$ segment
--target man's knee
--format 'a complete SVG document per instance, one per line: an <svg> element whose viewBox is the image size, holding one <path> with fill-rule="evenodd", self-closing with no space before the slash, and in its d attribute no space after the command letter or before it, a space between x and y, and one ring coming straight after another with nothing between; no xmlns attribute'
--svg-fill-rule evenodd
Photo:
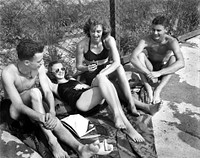
<svg viewBox="0 0 200 158"><path fill-rule="evenodd" d="M171 55L168 60L169 61L165 61L164 64L165 66L166 64L165 68L166 67L176 62L176 57L173 55Z"/></svg>
<svg viewBox="0 0 200 158"><path fill-rule="evenodd" d="M42 93L41 92L38 88L34 88L30 90L30 96L32 101L42 101Z"/></svg>
<svg viewBox="0 0 200 158"><path fill-rule="evenodd" d="M147 57L145 53L146 52L142 52L138 55L138 60L139 58L140 62L145 62L145 61Z"/></svg>

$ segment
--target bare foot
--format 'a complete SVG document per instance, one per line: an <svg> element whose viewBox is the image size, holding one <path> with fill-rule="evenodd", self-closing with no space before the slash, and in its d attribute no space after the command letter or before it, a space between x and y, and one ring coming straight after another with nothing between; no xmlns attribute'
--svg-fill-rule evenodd
<svg viewBox="0 0 200 158"><path fill-rule="evenodd" d="M158 112L162 103L163 102L159 102L159 103L149 105L149 114L153 115L157 112Z"/></svg>
<svg viewBox="0 0 200 158"><path fill-rule="evenodd" d="M137 110L135 106L131 106L130 104L130 108L128 108L131 112L133 116L138 117L140 116L140 114Z"/></svg>
<svg viewBox="0 0 200 158"><path fill-rule="evenodd" d="M146 101L148 104L152 102L153 100L153 93L152 89L147 89L147 95L148 99Z"/></svg>
<svg viewBox="0 0 200 158"><path fill-rule="evenodd" d="M78 152L79 158L89 158L98 153L99 149L99 146L97 144L93 143L94 144L87 144L80 147L79 146Z"/></svg>
<svg viewBox="0 0 200 158"><path fill-rule="evenodd" d="M160 102L161 102L160 94L161 93L155 90L154 93L153 102L151 103L156 104Z"/></svg>
<svg viewBox="0 0 200 158"><path fill-rule="evenodd" d="M133 127L132 130L121 130L128 135L134 142L139 142L137 143L141 142L144 142L145 140Z"/></svg>
<svg viewBox="0 0 200 158"><path fill-rule="evenodd" d="M115 127L118 129L126 129L126 127L122 119L118 116L119 117L115 117L114 121L115 123Z"/></svg>
<svg viewBox="0 0 200 158"><path fill-rule="evenodd" d="M58 140L54 140L54 141L49 142L50 147L55 158L64 158L62 157L66 158L70 158L67 152L65 152L57 141Z"/></svg>

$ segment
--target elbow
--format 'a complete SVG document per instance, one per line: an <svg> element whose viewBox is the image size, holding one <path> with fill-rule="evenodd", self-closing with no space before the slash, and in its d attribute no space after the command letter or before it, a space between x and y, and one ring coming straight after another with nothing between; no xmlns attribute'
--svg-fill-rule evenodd
<svg viewBox="0 0 200 158"><path fill-rule="evenodd" d="M83 65L77 64L76 65L77 70L81 71L82 69L81 70L82 66Z"/></svg>

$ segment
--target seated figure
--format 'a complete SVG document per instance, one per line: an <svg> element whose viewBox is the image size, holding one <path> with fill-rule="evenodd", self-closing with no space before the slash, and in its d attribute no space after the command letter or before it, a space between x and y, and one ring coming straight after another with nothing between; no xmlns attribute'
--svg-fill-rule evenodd
<svg viewBox="0 0 200 158"><path fill-rule="evenodd" d="M106 100L112 111L113 112L115 127L124 131L133 141L138 142L143 142L144 138L135 130L129 121L126 117L123 111L115 88L111 82L110 82L106 76L99 74L95 79L94 85L95 84L99 85L91 87L76 80L72 78L68 79L65 78L65 69L60 61L53 61L49 63L48 71L48 75L51 80L51 82L49 79L49 86L53 92L55 94L64 102L68 104L73 109L77 111L77 112L82 111L86 112L90 110L96 106L102 103L102 101Z"/></svg>
<svg viewBox="0 0 200 158"><path fill-rule="evenodd" d="M168 28L168 19L163 16L157 16L152 22L151 30L152 29L151 34L146 36L140 40L138 45L133 52L131 56L131 60L130 60L133 65L138 71L145 86L148 96L148 103L153 103L153 104L161 102L160 94L165 85L166 85L171 77L171 75L180 69L184 67L184 59L177 40L171 36L167 34Z"/></svg>
<svg viewBox="0 0 200 158"><path fill-rule="evenodd" d="M10 100L10 104L8 108L8 114L13 121L17 121L21 125L27 121L27 118L31 120L33 123L38 125L46 137L49 147L53 155L53 157L58 158L64 157L69 158L68 152L64 151L60 144L59 145L58 139L71 147L75 150L80 158L88 158L98 153L100 149L99 143L85 144L80 143L62 124L59 119L55 117L55 112L54 99L53 94L48 85L48 78L46 75L46 71L43 63L43 52L44 46L39 43L26 39L22 39L16 48L18 56L18 61L5 67L2 72L2 83L4 90L4 99ZM42 100L43 100L43 95L49 107L48 111L45 111ZM41 86L41 91L37 88L36 83L38 79Z"/></svg>
<svg viewBox="0 0 200 158"><path fill-rule="evenodd" d="M117 79L120 89L125 97L125 100L128 106L130 111L132 112L133 116L138 116L141 114L137 111L136 107L149 112L152 113L150 109L153 107L148 104L146 104L137 100L136 98L132 97L130 87L128 81L126 77L125 71L120 61L120 58L115 39L111 35L111 29L108 21L105 17L97 16L91 16L86 22L83 28L83 30L86 35L77 45L76 58L76 66L79 71L83 72L83 76L87 84L91 86L97 86L95 79L97 75L104 76L110 79L114 74L114 79Z"/></svg>

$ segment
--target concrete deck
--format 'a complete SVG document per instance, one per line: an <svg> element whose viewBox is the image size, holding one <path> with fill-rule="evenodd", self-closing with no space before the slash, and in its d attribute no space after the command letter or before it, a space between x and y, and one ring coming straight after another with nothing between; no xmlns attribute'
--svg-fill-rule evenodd
<svg viewBox="0 0 200 158"><path fill-rule="evenodd" d="M163 105L158 113L153 116L153 124L154 128L155 142L158 158L200 158L200 36L198 36L187 41L195 43L199 47L190 47L183 44L181 47L185 61L185 68L179 71L174 75L173 75L168 84L163 90L161 97L164 101Z"/></svg>

